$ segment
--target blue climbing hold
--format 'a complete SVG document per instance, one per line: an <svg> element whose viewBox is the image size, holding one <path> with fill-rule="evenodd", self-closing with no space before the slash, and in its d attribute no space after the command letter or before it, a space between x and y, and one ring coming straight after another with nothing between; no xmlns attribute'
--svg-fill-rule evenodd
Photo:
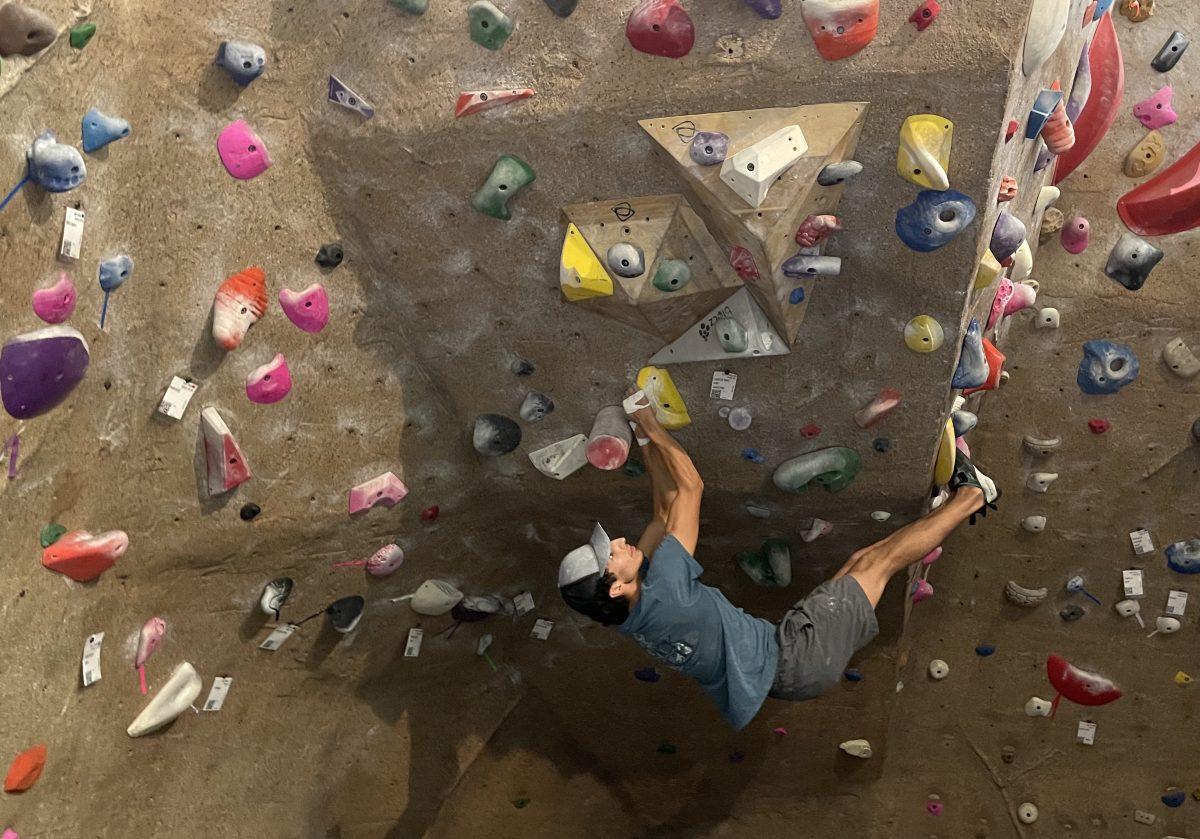
<svg viewBox="0 0 1200 839"><path fill-rule="evenodd" d="M743 449L741 455L746 460L757 464L761 464L765 462L765 457L756 448L747 448Z"/></svg>
<svg viewBox="0 0 1200 839"><path fill-rule="evenodd" d="M131 129L128 121L117 117L109 116L92 107L82 119L82 147L85 152L92 153L117 140L129 136Z"/></svg>
<svg viewBox="0 0 1200 839"><path fill-rule="evenodd" d="M53 132L47 130L37 137L27 152L28 177L48 192L60 193L71 190L82 184L86 177L86 168L81 154L73 147L58 142Z"/></svg>
<svg viewBox="0 0 1200 839"><path fill-rule="evenodd" d="M981 328L977 319L972 319L963 338L962 349L957 368L952 379L952 388L961 389L979 387L987 381L989 369L983 349Z"/></svg>
<svg viewBox="0 0 1200 839"><path fill-rule="evenodd" d="M1049 149L1043 147L1039 153L1035 163L1034 172L1040 172L1047 168L1055 156Z"/></svg>
<svg viewBox="0 0 1200 839"><path fill-rule="evenodd" d="M635 678L646 683L657 683L662 677L653 666L649 666L638 669L634 671Z"/></svg>
<svg viewBox="0 0 1200 839"><path fill-rule="evenodd" d="M1025 135L1026 139L1034 139L1038 137L1050 116L1064 98L1062 90L1043 89L1038 95L1028 117Z"/></svg>
<svg viewBox="0 0 1200 839"><path fill-rule="evenodd" d="M861 671L856 668L847 668L843 674L845 679L850 682L860 682L863 678Z"/></svg>
<svg viewBox="0 0 1200 839"><path fill-rule="evenodd" d="M128 255L123 254L101 261L99 268L99 284L104 292L110 292L121 286L130 276L134 268L134 262Z"/></svg>
<svg viewBox="0 0 1200 839"><path fill-rule="evenodd" d="M872 445L875 451L879 453L887 453L891 447L891 441L887 438L877 438L873 441Z"/></svg>
<svg viewBox="0 0 1200 839"><path fill-rule="evenodd" d="M245 87L265 71L265 50L260 46L251 42L233 40L221 42L215 61L217 65L226 71L239 86Z"/></svg>
<svg viewBox="0 0 1200 839"><path fill-rule="evenodd" d="M803 287L798 287L793 289L789 296L789 303L793 305L802 303L805 299L805 293Z"/></svg>
<svg viewBox="0 0 1200 839"><path fill-rule="evenodd" d="M1186 799L1186 793L1181 789L1173 787L1167 790L1161 797L1162 803L1168 807L1173 808L1180 807Z"/></svg>
<svg viewBox="0 0 1200 839"><path fill-rule="evenodd" d="M996 649L994 645L989 643L982 643L977 645L975 649L976 654L981 657L987 657L993 655Z"/></svg>
<svg viewBox="0 0 1200 839"><path fill-rule="evenodd" d="M896 233L905 245L916 252L931 252L947 244L963 231L974 220L977 211L974 202L963 193L953 190L940 191L923 190L917 196L913 203L898 211L895 221Z"/></svg>
<svg viewBox="0 0 1200 839"><path fill-rule="evenodd" d="M1094 340L1083 343L1084 356L1080 363L1077 376L1077 384L1084 393L1091 395L1104 395L1116 393L1137 378L1140 368L1137 356L1130 347L1105 340Z"/></svg>
<svg viewBox="0 0 1200 839"><path fill-rule="evenodd" d="M1113 5L1115 0L1098 0L1093 16L1092 21L1098 21Z"/></svg>
<svg viewBox="0 0 1200 839"><path fill-rule="evenodd" d="M1200 573L1200 537L1171 544L1164 549L1169 568L1177 573L1188 574L1195 574Z"/></svg>

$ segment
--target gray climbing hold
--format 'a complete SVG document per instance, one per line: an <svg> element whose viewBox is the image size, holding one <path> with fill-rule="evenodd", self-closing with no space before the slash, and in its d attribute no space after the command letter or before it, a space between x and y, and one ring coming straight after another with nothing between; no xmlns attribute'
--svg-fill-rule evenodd
<svg viewBox="0 0 1200 839"><path fill-rule="evenodd" d="M1191 432L1193 444L1200 446L1200 417L1193 424L1191 428Z"/></svg>
<svg viewBox="0 0 1200 839"><path fill-rule="evenodd" d="M972 319L964 336L959 362L951 383L953 388L960 389L979 387L987 381L989 369L982 345L982 333L978 319Z"/></svg>
<svg viewBox="0 0 1200 839"><path fill-rule="evenodd" d="M644 253L639 246L626 242L618 242L610 247L606 257L608 266L614 273L625 278L636 278L645 272Z"/></svg>
<svg viewBox="0 0 1200 839"><path fill-rule="evenodd" d="M428 10L428 0L390 0L392 5L405 12L412 15L422 15Z"/></svg>
<svg viewBox="0 0 1200 839"><path fill-rule="evenodd" d="M662 292L672 292L680 290L690 282L692 272L685 261L672 259L665 259L660 262L651 283Z"/></svg>
<svg viewBox="0 0 1200 839"><path fill-rule="evenodd" d="M546 4L555 15L561 18L569 17L573 12L577 6L579 0L543 0Z"/></svg>
<svg viewBox="0 0 1200 839"><path fill-rule="evenodd" d="M470 39L489 50L498 50L504 45L514 28L514 20L487 0L477 0L467 7Z"/></svg>
<svg viewBox="0 0 1200 839"><path fill-rule="evenodd" d="M1161 261L1164 255L1163 251L1132 233L1125 233L1111 251L1105 270L1106 275L1129 290L1136 291L1143 286L1153 268Z"/></svg>
<svg viewBox="0 0 1200 839"><path fill-rule="evenodd" d="M1059 614L1061 619L1067 622L1073 622L1085 616L1087 612L1081 607L1075 604L1071 604L1060 610Z"/></svg>
<svg viewBox="0 0 1200 839"><path fill-rule="evenodd" d="M1159 72L1166 72L1172 69L1180 59L1190 43L1189 39L1181 32L1174 30L1167 40L1151 62L1152 68Z"/></svg>
<svg viewBox="0 0 1200 839"><path fill-rule="evenodd" d="M553 411L555 406L553 400L547 395L537 392L530 392L525 398L519 410L520 417L527 422L532 422L541 420L548 414Z"/></svg>
<svg viewBox="0 0 1200 839"><path fill-rule="evenodd" d="M791 278L803 278L811 276L839 276L841 269L841 257L811 255L803 253L798 253L784 262L782 268L785 275Z"/></svg>
<svg viewBox="0 0 1200 839"><path fill-rule="evenodd" d="M506 454L516 449L522 439L522 432L519 425L511 419L502 415L488 413L479 415L476 419L473 432L473 445L478 453L488 456L498 456Z"/></svg>
<svg viewBox="0 0 1200 839"><path fill-rule="evenodd" d="M748 346L746 331L742 324L732 317L717 318L713 325L713 330L722 348L728 353L741 353L746 351Z"/></svg>
<svg viewBox="0 0 1200 839"><path fill-rule="evenodd" d="M241 87L246 87L264 72L266 56L264 48L252 42L235 40L222 42L219 47L215 63L229 74L232 79Z"/></svg>
<svg viewBox="0 0 1200 839"><path fill-rule="evenodd" d="M781 490L796 493L804 492L812 483L823 487L830 492L841 490L853 481L861 466L860 456L853 450L845 447L831 447L803 454L783 462L773 473L773 482Z"/></svg>
<svg viewBox="0 0 1200 839"><path fill-rule="evenodd" d="M0 57L15 55L32 55L49 46L57 37L57 29L53 20L43 13L14 2L10 2L0 7Z"/></svg>
<svg viewBox="0 0 1200 839"><path fill-rule="evenodd" d="M1015 254L1022 242L1026 239L1027 233L1025 226L1022 222L1005 209L998 216L990 242L990 249L995 259L1002 263Z"/></svg>
<svg viewBox="0 0 1200 839"><path fill-rule="evenodd" d="M828 164L818 173L817 180L818 184L824 186L833 186L851 180L863 170L862 164L853 160L847 160Z"/></svg>
<svg viewBox="0 0 1200 839"><path fill-rule="evenodd" d="M689 153L692 160L701 166L709 166L721 163L726 159L728 148L728 137L724 133L700 131L695 134L690 146Z"/></svg>

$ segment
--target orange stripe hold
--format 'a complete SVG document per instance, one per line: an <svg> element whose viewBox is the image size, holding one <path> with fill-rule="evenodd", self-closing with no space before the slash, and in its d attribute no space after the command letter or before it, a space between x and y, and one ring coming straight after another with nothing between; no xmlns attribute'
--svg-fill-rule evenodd
<svg viewBox="0 0 1200 839"><path fill-rule="evenodd" d="M267 309L267 297L265 272L259 267L250 267L229 277L223 282L218 291L218 296L226 296L243 302L252 310L257 318L261 318Z"/></svg>

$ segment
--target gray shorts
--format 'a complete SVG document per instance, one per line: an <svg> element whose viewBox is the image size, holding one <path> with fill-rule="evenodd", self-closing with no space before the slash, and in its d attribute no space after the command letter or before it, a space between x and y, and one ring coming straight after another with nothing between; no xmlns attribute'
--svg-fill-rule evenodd
<svg viewBox="0 0 1200 839"><path fill-rule="evenodd" d="M820 585L788 611L780 623L777 633L780 646L780 654L776 677L769 695L774 698L799 701L815 698L838 683L852 655L878 635L878 625L873 608L858 582L850 574Z"/></svg>

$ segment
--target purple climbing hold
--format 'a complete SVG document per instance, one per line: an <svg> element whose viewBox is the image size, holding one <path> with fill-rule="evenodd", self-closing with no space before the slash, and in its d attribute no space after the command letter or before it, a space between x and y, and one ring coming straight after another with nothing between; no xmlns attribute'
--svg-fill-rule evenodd
<svg viewBox="0 0 1200 839"><path fill-rule="evenodd" d="M727 155L729 141L728 136L720 132L697 131L690 144L689 153L692 160L701 166L709 166L722 163Z"/></svg>
<svg viewBox="0 0 1200 839"><path fill-rule="evenodd" d="M7 412L16 419L26 419L46 413L65 400L83 378L90 360L88 346L82 335L73 328L58 325L15 336L5 343L0 352L0 397Z"/></svg>
<svg viewBox="0 0 1200 839"><path fill-rule="evenodd" d="M1026 227L1021 221L1006 210L1002 210L998 217L991 237L990 248L992 254L997 261L1002 263L1015 254L1027 235Z"/></svg>
<svg viewBox="0 0 1200 839"><path fill-rule="evenodd" d="M777 19L782 15L782 0L743 0L746 6L752 9L763 18L772 20Z"/></svg>

